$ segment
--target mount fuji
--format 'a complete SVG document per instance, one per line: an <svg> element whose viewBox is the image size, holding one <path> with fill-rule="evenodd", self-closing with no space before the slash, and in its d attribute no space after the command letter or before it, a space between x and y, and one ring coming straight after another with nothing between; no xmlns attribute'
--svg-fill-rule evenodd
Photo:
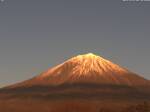
<svg viewBox="0 0 150 112"><path fill-rule="evenodd" d="M92 53L87 54L79 55L72 58L56 66L51 68L44 72L28 80L5 87L0 90L0 110L3 110L3 112L10 112L8 111L17 112L21 112L19 111L26 112L32 111L41 112L65 112L72 111L73 108L79 112L84 112L82 111L91 112L99 112L101 111L95 110L97 106L101 106L112 109L112 112L117 112L117 109L129 104L135 104L138 102L143 102L145 101L150 102L150 81L112 62L108 60L96 55ZM24 108L25 104L30 106L28 108ZM11 111L13 107L14 111ZM81 108L78 110L76 109Z"/></svg>
<svg viewBox="0 0 150 112"><path fill-rule="evenodd" d="M33 78L17 84L11 86L9 86L13 88L18 87L28 87L40 85L43 86L49 86L49 85L53 86L57 86L65 84L72 84L83 83L95 84L112 85L116 85L135 86L147 86L149 83L149 81L139 76L134 73L115 64L101 57L91 53L89 53L87 54L79 55L72 58L68 60L61 64L49 69L41 74Z"/></svg>

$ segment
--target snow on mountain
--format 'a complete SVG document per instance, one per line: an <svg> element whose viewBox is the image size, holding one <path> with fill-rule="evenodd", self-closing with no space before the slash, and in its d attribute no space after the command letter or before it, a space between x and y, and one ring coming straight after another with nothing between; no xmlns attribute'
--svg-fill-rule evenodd
<svg viewBox="0 0 150 112"><path fill-rule="evenodd" d="M123 85L133 86L146 85L148 84L148 80L146 80L143 78L115 64L101 57L91 53L87 53L89 54L79 55L74 57L59 65L54 67L31 79L15 85L12 87L20 86L24 86L43 85L56 85L78 83L87 83L104 84Z"/></svg>

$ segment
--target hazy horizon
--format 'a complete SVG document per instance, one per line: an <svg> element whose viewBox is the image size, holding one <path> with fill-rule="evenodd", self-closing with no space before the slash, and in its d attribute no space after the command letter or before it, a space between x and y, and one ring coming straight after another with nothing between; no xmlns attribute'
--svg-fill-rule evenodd
<svg viewBox="0 0 150 112"><path fill-rule="evenodd" d="M57 65L74 56L91 52L107 59L136 73L145 78L150 79L150 58L149 60L150 54L149 50L150 46L150 24L149 26L150 14L149 12L150 8L150 2L123 2L120 0L112 1L104 0L100 1L96 0L90 1L91 0L61 1L62 0L54 1L50 1L32 0L28 1L18 0L5 0L0 3L0 71L0 87L4 86L25 80L37 75L53 66Z"/></svg>

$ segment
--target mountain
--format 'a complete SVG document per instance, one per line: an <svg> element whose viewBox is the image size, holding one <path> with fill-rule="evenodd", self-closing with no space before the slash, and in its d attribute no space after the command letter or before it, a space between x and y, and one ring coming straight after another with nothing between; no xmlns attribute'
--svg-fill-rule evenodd
<svg viewBox="0 0 150 112"><path fill-rule="evenodd" d="M145 86L149 83L148 80L145 79L139 76L134 73L130 72L130 71L119 66L101 57L91 53L87 53L89 54L79 55L74 57L57 66L54 67L31 79L15 85L11 86L12 87L30 86L43 85L43 86L54 85L70 84L81 83L101 84L123 85L130 86Z"/></svg>
<svg viewBox="0 0 150 112"><path fill-rule="evenodd" d="M146 102L150 103L150 82L142 77L107 60L101 57L91 53L87 53L89 54L79 55L74 57L68 60L61 64L49 69L46 71L28 80L0 89L0 111L5 112L49 112L73 112L71 111L80 112L129 112L127 111L121 111L126 107L140 104L144 101L144 109L148 107ZM146 111L137 110L131 112L150 112ZM130 107L126 109L131 109Z"/></svg>

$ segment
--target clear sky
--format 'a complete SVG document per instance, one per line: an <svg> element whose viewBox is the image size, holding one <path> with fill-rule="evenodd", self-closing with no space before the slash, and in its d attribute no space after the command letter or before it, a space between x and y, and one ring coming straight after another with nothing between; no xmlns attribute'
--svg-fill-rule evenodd
<svg viewBox="0 0 150 112"><path fill-rule="evenodd" d="M144 77L150 79L150 11L150 2L123 2L120 0L5 0L2 2L0 2L0 86L4 86L7 85L30 78L46 70L51 67L60 63L73 56L90 52L94 53L112 61L134 72L139 74Z"/></svg>

